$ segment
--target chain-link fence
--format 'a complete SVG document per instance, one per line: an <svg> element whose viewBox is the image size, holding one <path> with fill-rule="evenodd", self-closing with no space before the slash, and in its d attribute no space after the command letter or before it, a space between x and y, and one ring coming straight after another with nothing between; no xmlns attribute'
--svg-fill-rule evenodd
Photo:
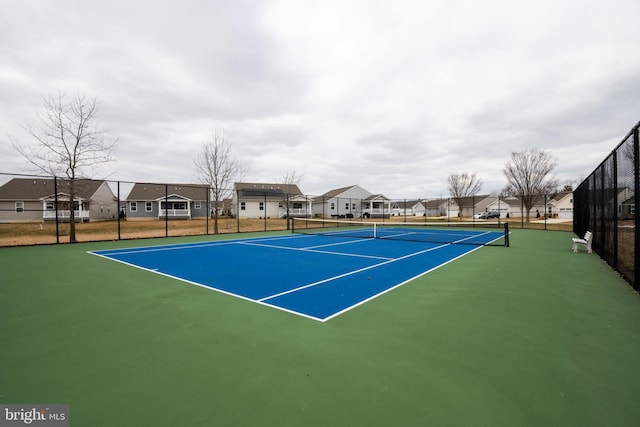
<svg viewBox="0 0 640 427"><path fill-rule="evenodd" d="M589 230L593 233L593 248L604 260L621 274L636 290L640 290L636 275L639 260L635 251L638 241L636 212L639 207L635 194L639 184L639 141L638 130L640 126L640 121L610 154L577 188L574 193L575 205L574 232L581 237Z"/></svg>
<svg viewBox="0 0 640 427"><path fill-rule="evenodd" d="M59 177L0 173L0 246L8 246L149 238L286 230L290 229L289 219L294 217L337 218L360 219L364 221L487 221L509 221L512 227L527 227L545 229L563 229L556 221L570 225L572 212L569 193L539 196L534 206L527 210L520 199L485 195L462 198L419 198L391 199L381 195L346 197L333 191L320 196L304 195L296 185L278 184L250 184L238 183L232 188L219 191L221 200L214 200L214 191L205 184L146 183L112 180L80 179L72 181Z"/></svg>

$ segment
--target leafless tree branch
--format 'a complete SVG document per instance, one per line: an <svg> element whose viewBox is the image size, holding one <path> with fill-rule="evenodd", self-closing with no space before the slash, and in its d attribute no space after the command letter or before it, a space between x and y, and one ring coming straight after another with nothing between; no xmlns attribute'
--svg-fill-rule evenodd
<svg viewBox="0 0 640 427"><path fill-rule="evenodd" d="M520 197L526 211L527 222L529 221L530 211L535 204L537 197L554 192L558 186L558 182L553 173L557 163L555 158L550 153L533 148L522 152L513 152L511 156L511 160L505 164L504 173L507 179L507 186L505 190L508 193Z"/></svg>
<svg viewBox="0 0 640 427"><path fill-rule="evenodd" d="M469 173L466 172L458 174L453 174L448 177L449 192L453 200L458 204L460 215L462 214L463 204L465 198L475 196L480 190L482 186L482 180L474 173Z"/></svg>
<svg viewBox="0 0 640 427"><path fill-rule="evenodd" d="M234 179L239 179L244 173L244 166L232 156L232 144L226 140L224 135L221 131L215 130L203 142L201 151L194 161L197 177L201 183L209 185L212 190L212 198L216 206L214 206L214 233L218 233L218 208L217 204L230 195Z"/></svg>
<svg viewBox="0 0 640 427"><path fill-rule="evenodd" d="M69 188L71 203L76 198L75 180L87 174L98 165L112 161L117 140L106 141L108 130L100 126L97 116L97 99L78 94L70 99L63 93L43 98L43 110L37 115L35 123L27 121L23 127L27 133L34 141L29 144L21 144L11 138L12 145L36 169L49 175L66 177L70 182ZM74 210L71 209L70 241L75 242Z"/></svg>

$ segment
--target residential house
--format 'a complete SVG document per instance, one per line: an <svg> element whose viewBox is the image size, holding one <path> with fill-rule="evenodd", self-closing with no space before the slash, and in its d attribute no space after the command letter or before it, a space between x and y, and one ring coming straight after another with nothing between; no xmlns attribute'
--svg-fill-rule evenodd
<svg viewBox="0 0 640 427"><path fill-rule="evenodd" d="M381 194L376 194L368 197L363 201L362 208L362 218L389 218L391 215L391 200L387 198Z"/></svg>
<svg viewBox="0 0 640 427"><path fill-rule="evenodd" d="M461 217L471 217L475 214L492 210L499 210L490 208L491 203L496 199L496 196L486 195L477 195L473 196L464 197L460 199L462 206L459 206L456 200L451 199L453 203L451 207L451 211L449 212L449 216L454 217L460 216Z"/></svg>
<svg viewBox="0 0 640 427"><path fill-rule="evenodd" d="M212 204L208 201L210 194L208 186L201 184L164 184L136 183L131 190L126 200L127 209L126 214L127 219L131 220L154 219L182 219L205 218L209 215Z"/></svg>
<svg viewBox="0 0 640 427"><path fill-rule="evenodd" d="M508 213L510 218L519 217L526 217L526 211L520 197L508 197L506 198L501 198L493 203L490 207L491 210L497 210L496 208L499 203L501 207L504 202L508 205ZM544 216L545 212L545 198L543 194L542 196L536 196L532 207L529 212L529 218L534 220L539 216ZM501 215L503 211L503 208L501 208Z"/></svg>
<svg viewBox="0 0 640 427"><path fill-rule="evenodd" d="M626 199L619 203L618 208L618 215L620 220L631 220L635 219L635 196L630 196L632 197Z"/></svg>
<svg viewBox="0 0 640 427"><path fill-rule="evenodd" d="M426 211L425 205L422 200L404 200L400 201L395 201L391 203L392 216L424 216Z"/></svg>
<svg viewBox="0 0 640 427"><path fill-rule="evenodd" d="M78 179L74 180L74 190L75 196L71 202L71 181L67 179L29 178L14 178L0 187L0 222L49 221L70 221L71 211L73 207L75 222L105 220L115 218L117 214L117 200L107 182L102 180Z"/></svg>
<svg viewBox="0 0 640 427"><path fill-rule="evenodd" d="M547 201L547 214L549 217L569 220L573 219L573 192L569 191L565 191L559 193Z"/></svg>
<svg viewBox="0 0 640 427"><path fill-rule="evenodd" d="M425 208L425 213L427 217L440 217L447 216L450 211L450 207L455 203L451 199L445 198L440 198L438 199L427 200L424 202ZM457 204L455 213L457 217Z"/></svg>
<svg viewBox="0 0 640 427"><path fill-rule="evenodd" d="M242 183L238 182L234 184L233 197L231 207L231 214L240 218L273 218L298 217L306 217L311 216L311 199L302 194L299 188L296 184L262 183Z"/></svg>
<svg viewBox="0 0 640 427"><path fill-rule="evenodd" d="M331 190L313 199L313 212L314 216L319 217L353 218L387 218L391 216L391 200L380 194L373 194L358 185L351 185L353 186L344 187Z"/></svg>
<svg viewBox="0 0 640 427"><path fill-rule="evenodd" d="M505 218L514 216L512 212L512 207L515 202L511 203L499 196L488 196L485 200L486 205L484 209L480 209L475 212L478 213L487 211L499 212L501 218ZM518 205L518 211L520 208Z"/></svg>

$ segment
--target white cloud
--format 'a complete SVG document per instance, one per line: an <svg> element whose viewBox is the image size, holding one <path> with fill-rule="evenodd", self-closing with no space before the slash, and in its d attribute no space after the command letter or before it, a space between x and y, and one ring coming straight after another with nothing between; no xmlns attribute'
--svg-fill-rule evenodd
<svg viewBox="0 0 640 427"><path fill-rule="evenodd" d="M640 118L640 56L636 55L640 31L636 21L640 4L634 0L512 2L505 0L473 1L469 0L372 2L367 0L275 1L106 2L65 0L52 3L20 0L7 0L0 5L0 127L4 133L25 140L19 124L42 106L42 96L61 91L80 91L99 99L101 120L119 140L118 162L94 173L127 180L194 181L193 162L203 140L214 128L225 132L238 158L250 167L246 179L272 181L291 169L303 175L302 190L313 195L353 183L393 197L445 196L447 175L464 171L475 172L484 180L483 192L499 190L505 185L502 169L511 152L535 146L552 152L558 159L558 175L568 181L588 174ZM0 146L0 171L15 171L21 161L6 139Z"/></svg>

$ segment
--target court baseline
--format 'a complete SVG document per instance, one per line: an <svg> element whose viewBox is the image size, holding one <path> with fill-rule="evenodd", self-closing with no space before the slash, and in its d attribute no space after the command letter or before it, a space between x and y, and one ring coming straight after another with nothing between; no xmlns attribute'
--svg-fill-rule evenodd
<svg viewBox="0 0 640 427"><path fill-rule="evenodd" d="M97 251L92 254L183 281L320 321L326 321L477 249L479 246L448 244L433 244L377 239L347 239L336 237L300 235L222 241L195 244Z"/></svg>

